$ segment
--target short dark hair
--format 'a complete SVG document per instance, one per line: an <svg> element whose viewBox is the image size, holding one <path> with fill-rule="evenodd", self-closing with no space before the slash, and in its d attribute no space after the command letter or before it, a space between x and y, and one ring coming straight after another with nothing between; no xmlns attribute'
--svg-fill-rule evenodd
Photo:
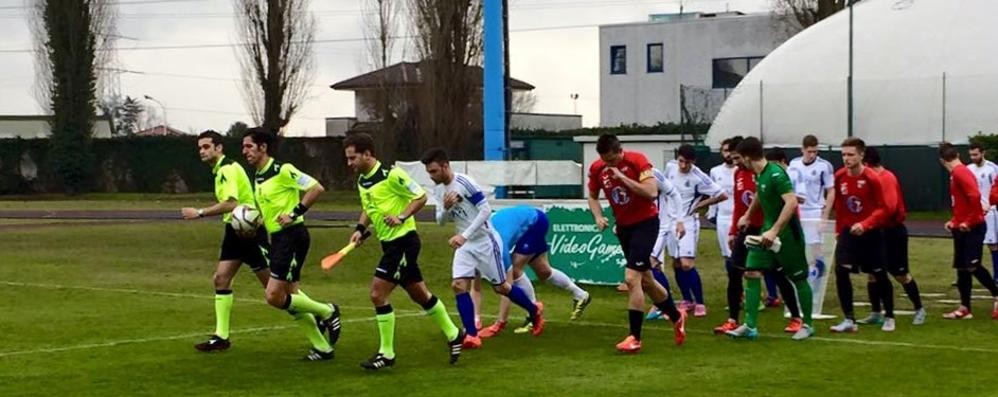
<svg viewBox="0 0 998 397"><path fill-rule="evenodd" d="M620 142L617 136L613 134L601 134L598 139L596 147L597 153L601 155L620 152L622 150Z"/></svg>
<svg viewBox="0 0 998 397"><path fill-rule="evenodd" d="M261 127L248 128L242 137L250 137L253 142L259 146L263 145L267 145L266 153L271 156L275 148L276 140L276 134L265 128Z"/></svg>
<svg viewBox="0 0 998 397"><path fill-rule="evenodd" d="M958 158L959 154L955 146L948 142L942 142L939 146L939 155L942 160L947 161L952 161Z"/></svg>
<svg viewBox="0 0 998 397"><path fill-rule="evenodd" d="M201 132L198 136L198 140L209 138L211 139L213 145L217 146L223 144L224 140L223 136L219 133L213 130L208 130Z"/></svg>
<svg viewBox="0 0 998 397"><path fill-rule="evenodd" d="M762 143L758 138L749 136L742 140L737 146L736 151L742 156L752 160L762 159L764 156L764 151Z"/></svg>
<svg viewBox="0 0 998 397"><path fill-rule="evenodd" d="M727 138L723 140L722 139L720 146L720 147L723 151L724 146L728 145L729 146L729 150L731 149L730 147L731 139L733 138Z"/></svg>
<svg viewBox="0 0 998 397"><path fill-rule="evenodd" d="M730 150L735 152L737 147L744 139L742 136L738 135L735 136L728 139L729 149Z"/></svg>
<svg viewBox="0 0 998 397"><path fill-rule="evenodd" d="M968 148L970 150L975 150L982 151L983 153L984 149L983 147L980 143L976 142L971 142Z"/></svg>
<svg viewBox="0 0 998 397"><path fill-rule="evenodd" d="M875 167L882 165L882 161L878 150L874 147L866 147L864 154L864 161L867 165Z"/></svg>
<svg viewBox="0 0 998 397"><path fill-rule="evenodd" d="M347 136L343 142L344 149L351 147L353 147L355 152L359 153L368 152L372 155L375 155L374 140L372 136L366 133L356 133Z"/></svg>
<svg viewBox="0 0 998 397"><path fill-rule="evenodd" d="M841 146L844 147L852 147L856 148L858 153L862 154L865 153L866 145L862 139L854 137L852 137L844 140Z"/></svg>
<svg viewBox="0 0 998 397"><path fill-rule="evenodd" d="M432 163L445 164L449 163L449 158L447 152L442 148L433 148L429 150L423 155L421 159L421 164L428 165Z"/></svg>
<svg viewBox="0 0 998 397"><path fill-rule="evenodd" d="M819 145L819 142L817 137L813 135L809 134L805 136L804 135L802 142L802 146L806 148L809 147L815 147Z"/></svg>
<svg viewBox="0 0 998 397"><path fill-rule="evenodd" d="M765 156L768 161L781 162L788 163L789 161L784 149L779 147L775 147L768 150Z"/></svg>
<svg viewBox="0 0 998 397"><path fill-rule="evenodd" d="M683 158L688 161L696 161L696 152L693 146L688 144L685 144L680 146L677 150L677 156Z"/></svg>

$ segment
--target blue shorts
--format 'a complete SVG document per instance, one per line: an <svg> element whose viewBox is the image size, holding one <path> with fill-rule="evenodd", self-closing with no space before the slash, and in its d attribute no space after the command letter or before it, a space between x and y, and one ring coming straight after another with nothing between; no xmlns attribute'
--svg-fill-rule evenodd
<svg viewBox="0 0 998 397"><path fill-rule="evenodd" d="M549 251L549 246L546 239L549 228L549 221L545 213L541 210L537 210L537 218L529 228L520 238L517 242L513 250L515 254L530 256L532 259Z"/></svg>

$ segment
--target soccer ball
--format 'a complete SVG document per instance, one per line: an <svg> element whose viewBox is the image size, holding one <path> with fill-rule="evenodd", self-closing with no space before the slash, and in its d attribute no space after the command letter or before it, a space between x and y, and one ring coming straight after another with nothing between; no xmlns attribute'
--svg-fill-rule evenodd
<svg viewBox="0 0 998 397"><path fill-rule="evenodd" d="M238 205L232 212L232 217L230 221L230 224L237 234L244 236L253 236L260 225L261 217L260 212L254 207L247 205Z"/></svg>

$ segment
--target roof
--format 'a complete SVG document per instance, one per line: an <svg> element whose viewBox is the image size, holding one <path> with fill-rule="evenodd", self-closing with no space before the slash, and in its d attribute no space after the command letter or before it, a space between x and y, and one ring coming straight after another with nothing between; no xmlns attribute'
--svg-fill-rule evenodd
<svg viewBox="0 0 998 397"><path fill-rule="evenodd" d="M154 127L136 132L135 135L138 136L179 136L186 135L183 131L177 130L167 126L159 125Z"/></svg>
<svg viewBox="0 0 998 397"><path fill-rule="evenodd" d="M370 72L341 81L330 86L333 90L356 90L379 87L385 84L392 86L416 86L422 83L421 63L413 62L401 62L388 67ZM534 90L534 86L521 80L510 78L510 88L514 90ZM482 80L483 69L478 66L468 66L472 73L477 79Z"/></svg>

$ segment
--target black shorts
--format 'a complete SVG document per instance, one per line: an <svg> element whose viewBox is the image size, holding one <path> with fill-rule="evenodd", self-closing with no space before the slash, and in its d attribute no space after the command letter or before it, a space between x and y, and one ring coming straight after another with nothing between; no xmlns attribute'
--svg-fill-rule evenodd
<svg viewBox="0 0 998 397"><path fill-rule="evenodd" d="M302 224L297 224L272 234L271 233L270 268L270 274L273 279L290 282L296 282L300 281L301 270L310 247L310 236L306 227Z"/></svg>
<svg viewBox="0 0 998 397"><path fill-rule="evenodd" d="M982 259L984 243L984 239L986 234L986 224L982 223L972 227L969 232L962 232L957 229L953 229L952 233L953 237L954 251L953 268L958 269L966 269L973 268L982 264Z"/></svg>
<svg viewBox="0 0 998 397"><path fill-rule="evenodd" d="M731 258L730 262L732 267L742 270L746 270L746 263L748 255L748 248L745 244L745 237L751 235L761 235L761 227L748 226L744 231L738 231L733 242L733 246L731 250Z"/></svg>
<svg viewBox="0 0 998 397"><path fill-rule="evenodd" d="M881 229L872 229L859 236L852 235L848 229L839 233L835 251L835 257L837 266L850 265L850 272L855 273L861 272L872 274L886 271L883 233Z"/></svg>
<svg viewBox="0 0 998 397"><path fill-rule="evenodd" d="M883 229L886 260L886 269L889 274L896 276L903 276L910 272L909 266L908 245L908 232L904 224L890 227Z"/></svg>
<svg viewBox="0 0 998 397"><path fill-rule="evenodd" d="M421 248L421 242L417 232L413 231L395 240L381 243L383 255L373 276L398 285L406 285L424 281L418 263L418 258Z"/></svg>
<svg viewBox="0 0 998 397"><path fill-rule="evenodd" d="M268 251L270 246L267 238L267 234L264 228L258 228L255 236L247 238L241 237L237 234L230 224L226 224L219 257L219 261L239 261L248 266L255 272L268 268L267 259L264 253Z"/></svg>
<svg viewBox="0 0 998 397"><path fill-rule="evenodd" d="M657 216L629 226L617 226L617 236L626 260L626 267L638 271L645 271L649 270L651 265L650 260L658 236L659 226L659 219Z"/></svg>

